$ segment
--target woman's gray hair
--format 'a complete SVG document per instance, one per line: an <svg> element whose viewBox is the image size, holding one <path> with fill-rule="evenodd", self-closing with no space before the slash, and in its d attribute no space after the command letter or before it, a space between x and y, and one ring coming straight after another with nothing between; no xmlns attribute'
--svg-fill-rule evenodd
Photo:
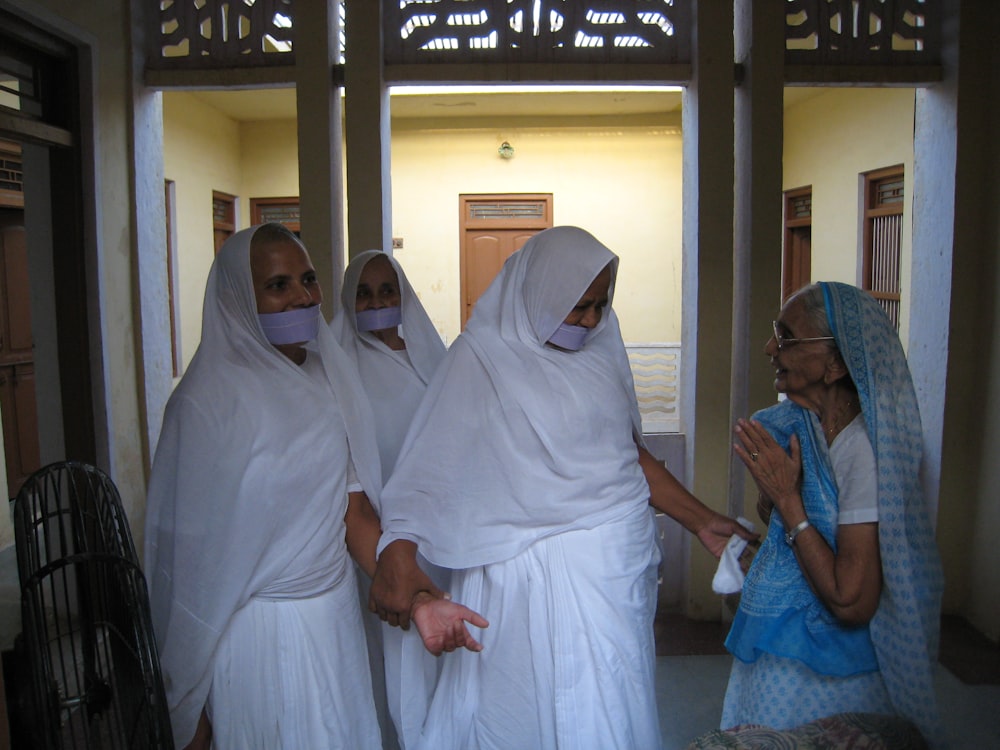
<svg viewBox="0 0 1000 750"><path fill-rule="evenodd" d="M833 336L827 313L825 299L822 288L817 282L803 287L795 293L789 301L796 301L801 303L805 314L813 328L812 336Z"/></svg>

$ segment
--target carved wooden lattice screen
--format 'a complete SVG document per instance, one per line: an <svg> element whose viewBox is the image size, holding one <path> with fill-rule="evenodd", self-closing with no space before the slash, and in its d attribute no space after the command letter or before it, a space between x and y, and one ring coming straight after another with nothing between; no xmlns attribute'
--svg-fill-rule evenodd
<svg viewBox="0 0 1000 750"><path fill-rule="evenodd" d="M399 0L385 4L383 12L385 62L389 64L464 62L470 61L520 63L561 62L606 62L687 63L690 59L690 0L517 0Z"/></svg>
<svg viewBox="0 0 1000 750"><path fill-rule="evenodd" d="M786 0L786 62L790 64L829 65L880 65L935 64L940 63L940 0Z"/></svg>
<svg viewBox="0 0 1000 750"><path fill-rule="evenodd" d="M403 0L393 0L383 4L383 41L386 65L425 63L691 63L692 0ZM940 64L941 0L786 0L786 64L802 66L936 65ZM294 64L294 0L146 0L150 3L147 64L152 69L256 67Z"/></svg>
<svg viewBox="0 0 1000 750"><path fill-rule="evenodd" d="M148 13L149 23L147 66L154 69L173 68L248 67L294 64L293 41L293 0L159 0L157 9Z"/></svg>

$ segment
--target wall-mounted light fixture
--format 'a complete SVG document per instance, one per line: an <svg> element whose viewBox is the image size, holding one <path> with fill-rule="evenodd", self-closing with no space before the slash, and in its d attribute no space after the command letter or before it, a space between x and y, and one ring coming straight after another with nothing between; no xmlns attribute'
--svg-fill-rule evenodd
<svg viewBox="0 0 1000 750"><path fill-rule="evenodd" d="M511 159L514 155L514 148L509 142L505 141L498 147L498 153L502 159Z"/></svg>

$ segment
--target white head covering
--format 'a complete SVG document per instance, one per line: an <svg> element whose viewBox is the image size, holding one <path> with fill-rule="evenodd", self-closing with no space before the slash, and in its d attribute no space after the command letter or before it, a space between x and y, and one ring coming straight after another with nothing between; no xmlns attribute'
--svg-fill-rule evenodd
<svg viewBox="0 0 1000 750"><path fill-rule="evenodd" d="M377 508L381 476L370 411L356 370L324 325L307 357L319 357L325 379L310 374L269 344L259 322L250 268L250 243L257 226L234 234L217 254L206 287L201 343L187 371L168 402L151 475L147 499L145 569L150 588L151 610L177 746L189 742L210 688L212 657L233 614L255 595L298 598L320 594L352 573L343 543L347 461L350 454L363 488Z"/></svg>
<svg viewBox="0 0 1000 750"><path fill-rule="evenodd" d="M398 537L415 540L424 556L440 566L462 568L509 559L542 537L573 528L592 528L648 500L648 487L638 464L635 440L642 434L632 378L616 317L610 306L618 258L586 231L573 227L558 227L541 232L510 258L477 304L464 333L455 341L434 377L412 425L395 470L383 493L383 547ZM580 351L561 351L545 344L601 271L609 265L613 275L608 308Z"/></svg>
<svg viewBox="0 0 1000 750"><path fill-rule="evenodd" d="M445 353L444 344L397 261L379 250L370 250L356 256L346 268L341 295L342 304L334 316L331 327L344 350L355 360L375 415L375 429L379 447L384 480L391 474L410 423L431 378ZM358 331L355 304L358 284L363 270L368 262L379 257L388 259L397 276L401 300L402 323L400 333L406 343L405 355L390 349L372 333Z"/></svg>

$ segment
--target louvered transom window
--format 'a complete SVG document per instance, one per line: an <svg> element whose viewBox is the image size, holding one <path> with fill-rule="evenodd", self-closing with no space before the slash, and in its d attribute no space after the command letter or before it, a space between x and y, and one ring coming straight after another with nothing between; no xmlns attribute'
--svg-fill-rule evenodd
<svg viewBox="0 0 1000 750"><path fill-rule="evenodd" d="M271 222L285 224L299 222L299 210L298 206L264 206L261 212L263 222L267 223Z"/></svg>
<svg viewBox="0 0 1000 750"><path fill-rule="evenodd" d="M811 205L812 197L811 192L803 195L790 195L788 199L788 219L807 219L811 218Z"/></svg>
<svg viewBox="0 0 1000 750"><path fill-rule="evenodd" d="M468 203L469 219L473 220L492 219L543 219L546 214L546 207L544 202L472 202Z"/></svg>
<svg viewBox="0 0 1000 750"><path fill-rule="evenodd" d="M900 307L900 262L902 239L904 199L904 176L902 166L873 171L864 176L865 194L863 278L863 287L877 299L892 321L898 328Z"/></svg>

